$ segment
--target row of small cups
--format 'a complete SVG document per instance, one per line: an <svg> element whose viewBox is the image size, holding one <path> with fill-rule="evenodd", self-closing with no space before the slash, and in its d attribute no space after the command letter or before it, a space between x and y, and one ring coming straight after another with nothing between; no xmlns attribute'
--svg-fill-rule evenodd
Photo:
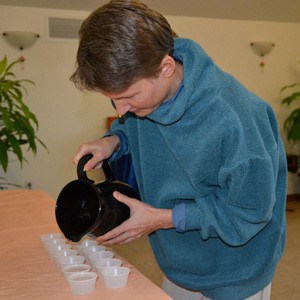
<svg viewBox="0 0 300 300"><path fill-rule="evenodd" d="M103 267L98 267L96 272L90 272L91 268L90 265L86 264L70 265L61 269L65 277L69 282L69 284L74 294L83 294L82 290L85 290L84 294L93 290L95 283L94 284L93 279L96 281L97 276L102 277L107 288L121 288L127 285L128 278L130 271L129 267L121 267L122 261L118 259L107 259L103 261ZM86 278L85 282L81 279ZM81 289L81 292L77 291Z"/></svg>
<svg viewBox="0 0 300 300"><path fill-rule="evenodd" d="M103 246L98 244L95 240L85 240L80 244L76 246L78 250L85 258L88 264L92 266L99 276L103 278L106 287L111 288L117 288L126 287L130 270L131 269L122 266L122 260L120 259L114 258L114 253L108 250ZM63 271L71 272L69 270L73 268L65 268Z"/></svg>
<svg viewBox="0 0 300 300"><path fill-rule="evenodd" d="M118 288L126 286L127 284L130 269L122 266L122 261L119 259L113 258L114 254L112 251L108 251L104 246L98 244L96 241L88 239L79 244L74 244L75 250L58 232L53 234L44 234L41 238L50 257L54 259L56 263L61 269L65 277L68 281L72 291L75 295L89 293L93 291L98 275L102 277L106 286L109 288ZM91 268L90 264L96 272L91 272ZM85 259L88 264L84 264Z"/></svg>
<svg viewBox="0 0 300 300"><path fill-rule="evenodd" d="M100 245L94 240L85 240L79 244L71 244L63 238L58 234L50 234L42 236L43 243L50 257L55 260L58 267L62 268L68 265L76 264L80 264L85 261L93 266L99 261L107 259L113 258L114 254L112 251L107 251L105 247Z"/></svg>

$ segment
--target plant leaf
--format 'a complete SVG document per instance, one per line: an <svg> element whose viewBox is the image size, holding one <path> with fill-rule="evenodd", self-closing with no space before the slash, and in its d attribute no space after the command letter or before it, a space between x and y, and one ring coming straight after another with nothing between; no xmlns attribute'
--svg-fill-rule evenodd
<svg viewBox="0 0 300 300"><path fill-rule="evenodd" d="M298 108L293 111L284 122L284 130L286 131L287 135L287 139L290 141L299 141L300 139L300 108Z"/></svg>
<svg viewBox="0 0 300 300"><path fill-rule="evenodd" d="M13 151L17 156L21 164L22 164L23 158L22 151L19 144L18 140L12 135L8 134L10 135L7 135L7 138Z"/></svg>
<svg viewBox="0 0 300 300"><path fill-rule="evenodd" d="M4 76L6 76L9 72L12 67L16 64L20 63L21 62L20 59L18 59L12 62L12 63L8 65L5 71Z"/></svg>
<svg viewBox="0 0 300 300"><path fill-rule="evenodd" d="M3 141L1 139L0 144L0 163L5 173L7 172L8 160L8 153L7 155L8 150L7 147Z"/></svg>
<svg viewBox="0 0 300 300"><path fill-rule="evenodd" d="M6 109L2 107L0 107L0 110L2 114L2 119L4 123L4 125L7 129L8 130L10 131L12 129L13 125L13 123L9 117L9 113L8 113L7 109Z"/></svg>
<svg viewBox="0 0 300 300"><path fill-rule="evenodd" d="M289 96L284 98L281 102L283 104L285 104L290 105L293 101L298 100L300 99L300 92L297 92L293 93L293 94Z"/></svg>
<svg viewBox="0 0 300 300"><path fill-rule="evenodd" d="M292 83L294 84L287 85L281 88L280 93L281 93L287 89L296 87L298 84L300 87L300 83Z"/></svg>
<svg viewBox="0 0 300 300"><path fill-rule="evenodd" d="M1 60L0 65L0 75L5 71L7 64L7 58L5 55L4 58Z"/></svg>
<svg viewBox="0 0 300 300"><path fill-rule="evenodd" d="M35 137L39 142L47 151L49 154L49 151L46 145L37 137Z"/></svg>

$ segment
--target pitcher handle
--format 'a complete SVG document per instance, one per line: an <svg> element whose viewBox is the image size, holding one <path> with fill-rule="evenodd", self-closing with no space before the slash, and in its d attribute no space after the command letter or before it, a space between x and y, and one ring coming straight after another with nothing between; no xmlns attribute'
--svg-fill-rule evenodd
<svg viewBox="0 0 300 300"><path fill-rule="evenodd" d="M86 180L91 182L95 182L93 181L87 177L86 171L84 170L84 166L93 156L93 154L89 153L89 154L82 156L77 165L77 173L78 179L81 179Z"/></svg>
<svg viewBox="0 0 300 300"><path fill-rule="evenodd" d="M94 182L94 181L88 178L85 169L84 171L84 166L93 156L94 155L90 153L88 154L83 156L79 161L77 167L77 175L79 179L88 180L86 181ZM111 169L107 161L103 161L102 166L102 167L106 180L110 182L115 180Z"/></svg>
<svg viewBox="0 0 300 300"><path fill-rule="evenodd" d="M106 181L111 182L115 180L113 173L109 164L105 159L102 164L102 168L106 179Z"/></svg>

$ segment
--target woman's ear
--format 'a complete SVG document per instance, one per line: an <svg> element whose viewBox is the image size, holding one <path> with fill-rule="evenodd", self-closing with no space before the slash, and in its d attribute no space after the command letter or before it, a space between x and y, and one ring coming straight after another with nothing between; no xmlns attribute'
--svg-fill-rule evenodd
<svg viewBox="0 0 300 300"><path fill-rule="evenodd" d="M174 59L171 56L167 55L166 55L163 59L161 63L161 71L163 75L165 78L169 78L173 76L174 73L176 68L176 64Z"/></svg>

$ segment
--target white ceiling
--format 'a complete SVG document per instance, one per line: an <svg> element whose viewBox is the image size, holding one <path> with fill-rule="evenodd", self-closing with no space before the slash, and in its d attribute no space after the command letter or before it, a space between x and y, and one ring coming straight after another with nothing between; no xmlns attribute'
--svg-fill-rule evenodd
<svg viewBox="0 0 300 300"><path fill-rule="evenodd" d="M143 2L149 6L165 15L196 16L194 17L215 18L241 20L258 20L267 21L290 22L300 22L300 0L144 0ZM108 2L108 0L0 0L0 10L2 5L30 7L48 8L74 10L78 10L93 11L98 7Z"/></svg>

